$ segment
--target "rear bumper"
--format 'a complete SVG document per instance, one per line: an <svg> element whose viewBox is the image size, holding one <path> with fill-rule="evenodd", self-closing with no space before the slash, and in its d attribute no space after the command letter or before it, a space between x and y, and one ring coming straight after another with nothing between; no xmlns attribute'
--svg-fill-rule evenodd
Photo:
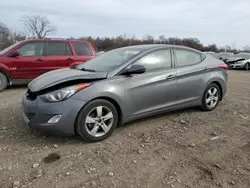
<svg viewBox="0 0 250 188"><path fill-rule="evenodd" d="M56 135L65 136L70 136L75 135L75 129L74 127L77 116L82 107L86 104L86 102L78 100L71 98L62 102L54 103L45 103L39 98L34 101L29 101L24 95L22 102L23 113L22 111L23 120L29 125L29 127L40 132L48 133ZM48 123L49 119L56 115L61 115L60 120L56 123Z"/></svg>

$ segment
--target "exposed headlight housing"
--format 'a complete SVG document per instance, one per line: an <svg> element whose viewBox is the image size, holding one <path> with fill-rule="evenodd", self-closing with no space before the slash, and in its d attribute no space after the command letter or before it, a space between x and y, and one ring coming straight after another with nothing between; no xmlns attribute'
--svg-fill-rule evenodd
<svg viewBox="0 0 250 188"><path fill-rule="evenodd" d="M64 88L48 93L41 96L41 99L45 102L59 102L67 99L76 93L87 87L91 85L91 83L83 83L85 84L80 84Z"/></svg>

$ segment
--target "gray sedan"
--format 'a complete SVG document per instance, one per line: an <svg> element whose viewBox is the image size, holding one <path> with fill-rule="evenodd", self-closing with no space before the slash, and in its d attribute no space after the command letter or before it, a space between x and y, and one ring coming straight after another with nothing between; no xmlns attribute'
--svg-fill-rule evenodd
<svg viewBox="0 0 250 188"><path fill-rule="evenodd" d="M114 130L118 126L136 119L150 116L168 111L198 106L203 110L210 111L215 109L225 94L227 89L227 65L220 60L216 59L210 55L206 55L196 50L184 47L171 45L141 45L121 48L106 52L97 57L75 67L56 70L43 74L31 82L28 86L28 91L23 97L22 103L23 109L23 118L31 128L42 131L63 135L73 135L77 134L87 141L100 141L108 137Z"/></svg>

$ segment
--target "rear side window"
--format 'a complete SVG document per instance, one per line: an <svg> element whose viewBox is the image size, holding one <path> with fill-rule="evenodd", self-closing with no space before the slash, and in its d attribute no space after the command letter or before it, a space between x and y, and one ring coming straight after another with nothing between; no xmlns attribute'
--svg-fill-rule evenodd
<svg viewBox="0 0 250 188"><path fill-rule="evenodd" d="M62 56L73 55L72 52L72 51L68 42L48 42L47 45L47 55L50 56Z"/></svg>
<svg viewBox="0 0 250 188"><path fill-rule="evenodd" d="M87 55L92 56L93 54L88 44L77 42L72 42L73 45L75 49L77 55Z"/></svg>
<svg viewBox="0 0 250 188"><path fill-rule="evenodd" d="M175 54L177 63L177 67L187 66L196 64L202 61L203 60L201 55L198 53L192 51L180 49L175 49Z"/></svg>

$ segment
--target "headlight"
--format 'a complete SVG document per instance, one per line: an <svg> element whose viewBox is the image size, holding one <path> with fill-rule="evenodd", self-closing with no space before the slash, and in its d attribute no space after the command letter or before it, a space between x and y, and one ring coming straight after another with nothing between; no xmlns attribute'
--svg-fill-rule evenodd
<svg viewBox="0 0 250 188"><path fill-rule="evenodd" d="M87 87L91 85L90 83L84 83L86 84L81 84L68 87L64 88L48 93L41 96L41 99L46 102L59 102L67 99L76 93Z"/></svg>
<svg viewBox="0 0 250 188"><path fill-rule="evenodd" d="M241 64L245 62L239 61L238 61L234 64Z"/></svg>

